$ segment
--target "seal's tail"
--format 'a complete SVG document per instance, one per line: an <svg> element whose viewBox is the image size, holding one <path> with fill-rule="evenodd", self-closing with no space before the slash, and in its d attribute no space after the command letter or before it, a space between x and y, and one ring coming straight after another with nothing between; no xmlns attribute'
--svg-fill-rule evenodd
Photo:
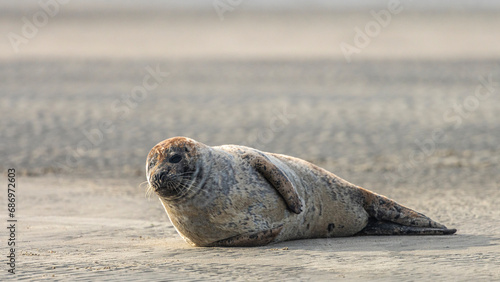
<svg viewBox="0 0 500 282"><path fill-rule="evenodd" d="M371 218L369 223L362 233L370 235L441 235L454 234L457 229L449 229L445 226L420 213L401 205L386 197L361 188L362 194L364 198L364 208Z"/></svg>

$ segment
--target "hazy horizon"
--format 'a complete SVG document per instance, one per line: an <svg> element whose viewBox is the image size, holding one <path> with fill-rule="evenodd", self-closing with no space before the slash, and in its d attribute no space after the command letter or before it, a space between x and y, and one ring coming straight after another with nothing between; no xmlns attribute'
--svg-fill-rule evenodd
<svg viewBox="0 0 500 282"><path fill-rule="evenodd" d="M247 9L252 10L257 9L287 10L302 9L324 9L341 10L345 9L354 10L360 10L386 7L389 1L375 0L366 0L344 1L336 0L332 1L322 0L303 1L295 0L290 1L280 0L270 2L262 0L250 1L239 0L240 2L233 0L232 6L238 6L239 9ZM214 9L214 5L224 3L230 3L226 0L201 1L195 2L188 2L177 0L164 1L158 0L149 0L140 2L128 0L112 0L108 1L96 0L71 0L68 4L86 7L100 6L105 7L121 6L121 8L146 8L150 7L171 9L170 8L190 10L207 10ZM459 11L500 9L500 1L469 1L471 0L441 1L437 2L429 0L416 1L408 0L398 1L409 10L446 10ZM39 5L39 1L33 0L22 0L20 1L12 1L0 3L0 8L27 8L34 7Z"/></svg>

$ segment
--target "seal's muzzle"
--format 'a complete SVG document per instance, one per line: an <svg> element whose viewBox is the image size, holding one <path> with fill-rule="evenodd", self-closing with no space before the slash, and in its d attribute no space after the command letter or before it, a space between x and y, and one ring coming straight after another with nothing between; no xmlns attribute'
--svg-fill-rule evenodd
<svg viewBox="0 0 500 282"><path fill-rule="evenodd" d="M152 175L151 180L151 184L154 189L155 193L156 193L160 196L165 197L172 197L178 195L182 189L179 189L179 181L176 176L169 173L169 170L161 170L163 171L156 172Z"/></svg>

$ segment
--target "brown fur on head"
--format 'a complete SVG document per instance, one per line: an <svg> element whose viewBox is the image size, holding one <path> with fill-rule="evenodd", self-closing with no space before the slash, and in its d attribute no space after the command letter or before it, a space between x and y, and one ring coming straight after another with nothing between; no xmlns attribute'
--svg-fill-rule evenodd
<svg viewBox="0 0 500 282"><path fill-rule="evenodd" d="M150 186L159 196L166 197L175 197L184 195L190 184L187 182L194 181L199 169L199 164L197 163L198 149L204 145L186 137L174 137L163 141L154 146L149 153L146 164L146 170L148 182Z"/></svg>
<svg viewBox="0 0 500 282"><path fill-rule="evenodd" d="M169 150L183 149L187 152L191 152L196 155L196 148L199 143L189 138L185 137L173 137L160 142L151 149L148 155L147 162L148 164L152 158L157 157L157 162L163 162L166 157L168 157Z"/></svg>

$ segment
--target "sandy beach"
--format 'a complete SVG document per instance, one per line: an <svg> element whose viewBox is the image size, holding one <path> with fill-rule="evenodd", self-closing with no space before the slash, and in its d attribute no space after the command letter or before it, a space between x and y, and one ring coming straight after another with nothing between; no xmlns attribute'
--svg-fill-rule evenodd
<svg viewBox="0 0 500 282"><path fill-rule="evenodd" d="M357 27L363 29L381 9L261 11L236 7L221 19L214 10L196 10L85 6L69 2L29 38L23 35L23 17L30 21L41 8L35 5L24 7L2 4L0 13L0 87L0 149L3 192L0 196L2 207L0 241L3 256L0 280L18 280L205 281L279 281L384 280L492 281L500 279L500 93L500 69L499 12L458 10L425 12L405 10L391 16L390 22L348 59L340 47L343 42L355 46ZM183 241L170 223L156 195L145 197L145 164L147 153L156 143L173 136L187 136L209 145L238 144L306 159L351 182L396 200L459 231L453 236L369 236L291 241L257 248L193 248ZM8 197L8 168L16 169L16 274L8 274ZM23 43L11 44L12 32L24 37ZM278 129L269 123L277 119L281 122ZM144 83L146 77L152 77L151 84Z"/></svg>

